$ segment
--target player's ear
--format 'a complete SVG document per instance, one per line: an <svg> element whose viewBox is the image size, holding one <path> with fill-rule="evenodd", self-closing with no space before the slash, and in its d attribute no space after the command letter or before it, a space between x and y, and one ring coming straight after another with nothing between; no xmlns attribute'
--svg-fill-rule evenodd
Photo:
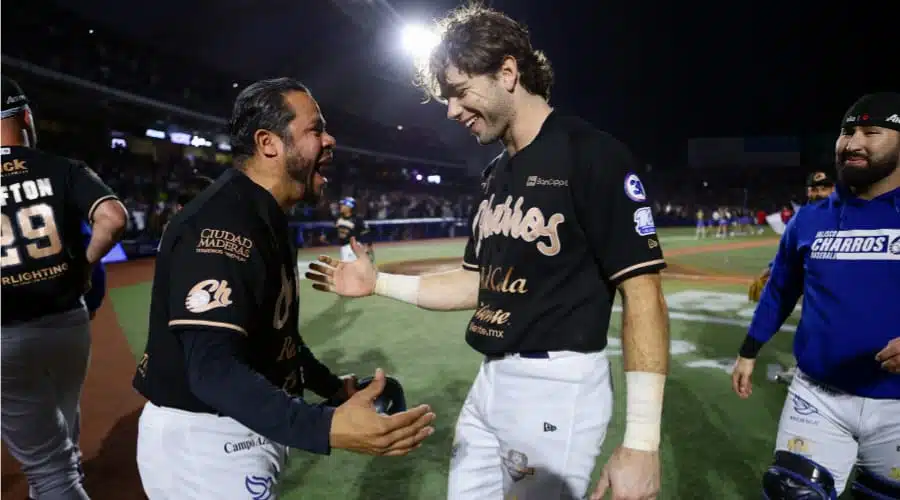
<svg viewBox="0 0 900 500"><path fill-rule="evenodd" d="M496 76L498 81L502 88L508 92L512 92L515 88L520 76L516 59L510 56L504 57L504 59Z"/></svg>
<svg viewBox="0 0 900 500"><path fill-rule="evenodd" d="M254 134L254 141L257 151L266 158L272 158L276 157L280 154L282 147L281 139L271 132L263 129L259 129Z"/></svg>

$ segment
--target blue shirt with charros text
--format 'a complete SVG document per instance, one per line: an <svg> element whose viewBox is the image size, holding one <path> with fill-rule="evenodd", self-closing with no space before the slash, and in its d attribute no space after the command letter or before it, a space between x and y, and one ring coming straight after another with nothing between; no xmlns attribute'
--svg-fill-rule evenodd
<svg viewBox="0 0 900 500"><path fill-rule="evenodd" d="M900 336L900 188L870 200L857 198L840 186L829 198L803 207L787 225L773 263L771 276L764 290L749 330L749 335L764 343L774 335L794 309L799 297L803 296L801 317L794 339L794 353L800 370L817 381L854 395L880 399L900 399L900 375L892 374L881 368L875 357L891 340Z"/></svg>

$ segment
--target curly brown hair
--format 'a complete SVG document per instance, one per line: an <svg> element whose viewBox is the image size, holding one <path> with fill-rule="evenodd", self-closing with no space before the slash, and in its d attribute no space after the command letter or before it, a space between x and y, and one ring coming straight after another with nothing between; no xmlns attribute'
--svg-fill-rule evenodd
<svg viewBox="0 0 900 500"><path fill-rule="evenodd" d="M553 83L553 72L550 62L542 51L533 49L527 27L498 11L486 7L477 2L459 7L437 22L436 30L441 40L431 53L416 63L415 85L426 93L425 102L433 99L444 103L447 87L446 70L451 64L467 75L495 75L500 69L505 58L512 57L516 60L522 87L531 94L538 95L549 101L551 87Z"/></svg>

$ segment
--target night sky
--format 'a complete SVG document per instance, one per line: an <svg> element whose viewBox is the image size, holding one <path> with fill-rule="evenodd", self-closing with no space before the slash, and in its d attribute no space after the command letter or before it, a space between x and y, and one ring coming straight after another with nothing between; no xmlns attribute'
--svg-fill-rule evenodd
<svg viewBox="0 0 900 500"><path fill-rule="evenodd" d="M564 112L578 114L629 143L645 161L664 165L684 163L687 138L718 136L836 134L842 113L861 94L881 90L900 90L900 45L897 21L900 1L823 4L809 1L652 1L496 0L489 3L530 26L534 46L547 52L557 74L551 103ZM119 0L82 0L64 3L108 29L125 32L247 79L289 74L306 80L325 107L343 105L388 123L402 120L437 128L475 150L474 140L458 133L443 117L444 110L438 104L419 105L421 94L409 85L408 65L397 52L396 29L406 20L421 20L440 15L457 2L413 0L157 0L150 2L123 2Z"/></svg>

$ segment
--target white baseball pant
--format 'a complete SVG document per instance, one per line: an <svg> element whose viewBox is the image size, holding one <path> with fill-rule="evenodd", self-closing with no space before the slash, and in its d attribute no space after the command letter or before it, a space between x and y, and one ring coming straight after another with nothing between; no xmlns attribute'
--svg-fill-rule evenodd
<svg viewBox="0 0 900 500"><path fill-rule="evenodd" d="M561 351L549 353L549 359L535 359L512 355L496 360L484 360L469 392L457 422L451 458L448 491L448 500L495 500L503 498L519 500L584 499L590 486L590 477L601 449L612 413L613 396L609 373L609 362L604 352L586 354Z"/></svg>
<svg viewBox="0 0 900 500"><path fill-rule="evenodd" d="M147 402L139 419L137 445L137 463L144 490L150 500L207 500L211 499L232 500L275 500L277 481L285 465L287 451L285 446L273 443L230 418L157 406Z"/></svg>
<svg viewBox="0 0 900 500"><path fill-rule="evenodd" d="M340 247L340 257L341 261L348 262L352 262L358 259L357 258L353 250L351 245L349 243Z"/></svg>
<svg viewBox="0 0 900 500"><path fill-rule="evenodd" d="M788 451L804 456L826 468L834 477L836 490L839 496L844 490L855 464L884 478L900 480L900 400L871 399L852 395L824 386L798 370L790 386L779 424L776 449Z"/></svg>

